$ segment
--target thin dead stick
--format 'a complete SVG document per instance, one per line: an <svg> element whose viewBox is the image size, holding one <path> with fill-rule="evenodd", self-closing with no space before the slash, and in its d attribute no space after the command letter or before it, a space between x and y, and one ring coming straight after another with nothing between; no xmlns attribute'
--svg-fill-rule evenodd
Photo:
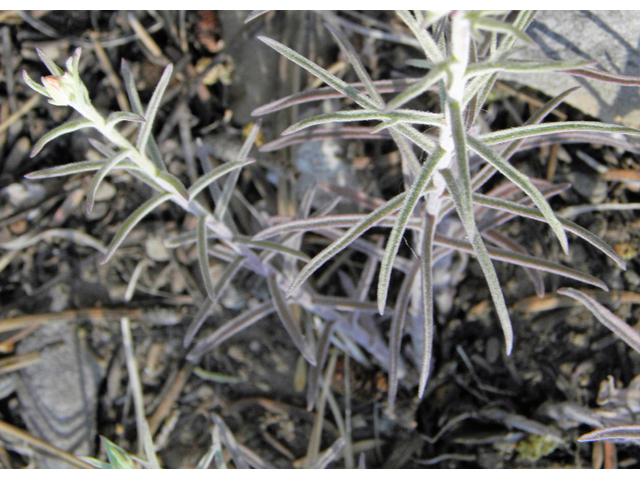
<svg viewBox="0 0 640 480"><path fill-rule="evenodd" d="M56 321L74 321L72 320L87 318L93 321L118 320L124 316L134 320L142 320L142 311L138 309L119 309L87 308L89 309L69 310L57 313L36 314L10 318L0 320L0 333Z"/></svg>
<svg viewBox="0 0 640 480"><path fill-rule="evenodd" d="M14 355L0 360L0 374L3 374L18 370L25 367L37 362L40 360L40 352L30 352L24 354L18 355Z"/></svg>
<svg viewBox="0 0 640 480"><path fill-rule="evenodd" d="M144 451L143 446L144 424L146 421L144 411L144 403L140 379L134 352L132 336L130 326L130 321L126 316L121 319L121 329L126 360L127 368L129 376L129 385L131 389L134 401L134 405L138 438L138 455L143 456Z"/></svg>
<svg viewBox="0 0 640 480"><path fill-rule="evenodd" d="M17 120L23 116L37 105L41 97L39 94L36 94L23 104L21 108L11 115L3 122L0 125L0 135L4 132L14 124Z"/></svg>
<svg viewBox="0 0 640 480"><path fill-rule="evenodd" d="M172 406L175 402L185 385L192 371L192 365L190 363L183 367L176 377L171 388L165 397L155 410L149 421L149 427L151 435L154 436L158 430L162 421L166 418L170 411Z"/></svg>
<svg viewBox="0 0 640 480"><path fill-rule="evenodd" d="M0 420L0 433L24 442L35 449L48 454L78 468L89 469L96 468L91 465L79 459L72 455L57 448L42 440L35 437L20 429Z"/></svg>
<svg viewBox="0 0 640 480"><path fill-rule="evenodd" d="M131 111L127 97L122 88L122 85L118 77L115 73L107 55L102 45L99 40L99 36L97 32L92 31L90 34L95 53L103 70L107 76L109 82L116 92L116 98L120 109L127 112Z"/></svg>

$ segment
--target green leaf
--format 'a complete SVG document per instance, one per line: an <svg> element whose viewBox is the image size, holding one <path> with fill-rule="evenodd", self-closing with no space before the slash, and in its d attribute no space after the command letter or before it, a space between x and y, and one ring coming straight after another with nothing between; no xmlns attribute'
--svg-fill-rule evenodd
<svg viewBox="0 0 640 480"><path fill-rule="evenodd" d="M131 230L149 213L158 206L171 198L173 194L169 192L165 192L156 196L147 201L135 210L125 221L121 226L109 245L106 256L100 263L105 264L111 257L115 251L120 245Z"/></svg>
<svg viewBox="0 0 640 480"><path fill-rule="evenodd" d="M237 183L240 174L240 170L235 170L227 177L221 194L215 207L214 216L221 221L224 218L227 207ZM260 129L261 121L258 121L252 128L244 142L241 148L235 163L244 162L254 144Z"/></svg>
<svg viewBox="0 0 640 480"><path fill-rule="evenodd" d="M153 179L157 183L165 182L165 189L172 190L183 198L188 201L190 199L189 194L186 188L182 182L178 178L166 171L158 171ZM166 185L169 185L169 188L166 188Z"/></svg>
<svg viewBox="0 0 640 480"><path fill-rule="evenodd" d="M434 328L434 308L433 285L433 265L435 262L433 258L433 244L435 232L438 224L436 217L427 213L424 219L424 227L422 235L422 254L420 260L422 305L423 327L423 346L420 369L419 387L418 394L419 398L423 397L430 370L433 344Z"/></svg>
<svg viewBox="0 0 640 480"><path fill-rule="evenodd" d="M390 406L393 407L397 393L398 381L399 364L402 336L410 298L411 290L416 275L419 269L420 262L415 261L409 273L405 277L401 285L391 322L389 337L389 341L390 359L388 401Z"/></svg>
<svg viewBox="0 0 640 480"><path fill-rule="evenodd" d="M367 230L378 223L381 219L387 216L400 207L405 197L405 193L402 193L387 202L372 212L347 231L344 235L324 249L317 255L302 269L289 288L286 295L289 296L294 292L319 268L331 258L341 251L363 234ZM308 222L313 219L300 220ZM321 221L324 219L317 219Z"/></svg>
<svg viewBox="0 0 640 480"><path fill-rule="evenodd" d="M584 68L576 70L564 70L564 72L572 75L590 78L595 80L627 86L640 86L640 77L614 74L611 73L590 68Z"/></svg>
<svg viewBox="0 0 640 480"><path fill-rule="evenodd" d="M32 80L25 70L23 70L22 75L25 82L31 88L42 95L48 98L52 98L51 97L45 88L41 85Z"/></svg>
<svg viewBox="0 0 640 480"><path fill-rule="evenodd" d="M472 217L470 225L465 224L465 228L467 235L470 239L473 250L480 265L488 285L496 311L498 315L505 338L506 352L509 356L513 346L513 331L508 311L502 290L494 267L491 261L487 248L484 244L475 224L475 219ZM467 207L462 203L465 201L461 196L456 182L450 170L444 169L442 174L446 181L448 190L454 200L458 212L463 211Z"/></svg>
<svg viewBox="0 0 640 480"><path fill-rule="evenodd" d="M407 224L416 205L423 194L438 164L446 152L439 146L436 151L424 162L416 179L409 189L388 240L381 266L377 291L378 307L380 315L384 313L386 302L393 263L398 251Z"/></svg>
<svg viewBox="0 0 640 480"><path fill-rule="evenodd" d="M206 223L207 219L205 215L198 219L197 226L197 243L198 259L201 273L208 296L212 301L216 302L214 287L209 266L209 261L207 247L207 228Z"/></svg>
<svg viewBox="0 0 640 480"><path fill-rule="evenodd" d="M80 120L73 120L59 126L42 136L34 146L31 152L30 157L32 158L39 153L46 144L62 135L93 126L93 122L89 120L84 119Z"/></svg>
<svg viewBox="0 0 640 480"><path fill-rule="evenodd" d="M86 195L87 197L87 213L91 213L94 203L95 195L101 182L112 169L114 168L129 155L129 151L122 151L105 163L103 165L93 178Z"/></svg>
<svg viewBox="0 0 640 480"><path fill-rule="evenodd" d="M594 63L591 61L535 61L518 61L513 60L509 61L497 61L479 62L468 66L465 74L465 78L471 78L496 72L508 72L531 73L550 71L561 71L569 69L579 69Z"/></svg>
<svg viewBox="0 0 640 480"><path fill-rule="evenodd" d="M540 124L526 125L506 129L482 135L477 139L489 145L497 144L518 139L549 134L580 132L586 131L590 132L613 133L623 133L631 135L640 135L640 131L633 128L616 125L597 122L581 121L572 121L568 122L552 122Z"/></svg>
<svg viewBox="0 0 640 480"><path fill-rule="evenodd" d="M273 251L307 262L311 259L307 255L295 249L287 247L279 243L264 241L257 241L241 236L233 237L235 242L254 248Z"/></svg>
<svg viewBox="0 0 640 480"><path fill-rule="evenodd" d="M405 23L409 28L418 41L426 56L435 62L440 62L445 58L434 40L427 31L426 28L418 23L411 13L405 10L398 10L396 13ZM433 16L428 21L434 21Z"/></svg>
<svg viewBox="0 0 640 480"><path fill-rule="evenodd" d="M79 455L78 458L79 458L83 461L97 468L102 469L113 469L113 468L109 463L103 462L95 458L86 456Z"/></svg>
<svg viewBox="0 0 640 480"><path fill-rule="evenodd" d="M58 77L63 75L64 71L59 67L56 64L45 52L44 50L39 47L36 47L36 51L38 55L41 60L46 66L51 73L52 76Z"/></svg>
<svg viewBox="0 0 640 480"><path fill-rule="evenodd" d="M448 69L448 62L445 61L434 66L432 70L420 80L416 82L388 102L385 111L391 111L403 105L427 91L428 89L446 76Z"/></svg>
<svg viewBox="0 0 640 480"><path fill-rule="evenodd" d="M101 440L106 452L111 466L115 469L131 469L135 468L134 462L129 454L119 446L113 443L103 436L100 436Z"/></svg>
<svg viewBox="0 0 640 480"><path fill-rule="evenodd" d="M472 28L495 32L509 34L520 39L529 44L535 44L535 42L527 35L522 31L513 25L491 18L481 17L469 11L466 16L472 21Z"/></svg>
<svg viewBox="0 0 640 480"><path fill-rule="evenodd" d="M506 211L521 216L544 222L546 222L546 218L539 210L506 200L494 197L490 197L480 194L473 194L473 202L481 205ZM626 269L625 261L607 244L599 237L595 235L588 230L572 222L561 217L556 217L566 230L573 233L593 245L617 263L622 269Z"/></svg>
<svg viewBox="0 0 640 480"><path fill-rule="evenodd" d="M142 127L135 147L141 152L144 152L148 140L150 136L154 121L164 92L170 80L173 69L173 65L169 64L165 69L161 78L151 98L144 116L146 120Z"/></svg>
<svg viewBox="0 0 640 480"><path fill-rule="evenodd" d="M285 130L281 135L288 135L312 126L335 122L345 122L368 121L377 120L396 123L400 122L420 124L436 126L444 126L444 120L442 115L414 110L397 110L392 112L384 113L377 110L351 110L349 111L341 111L322 114L305 119L292 125Z"/></svg>
<svg viewBox="0 0 640 480"><path fill-rule="evenodd" d="M347 59L354 69L358 77L364 85L370 98L378 104L378 109L384 108L384 101L375 87L373 82L352 45L344 34L338 29L327 23L325 23L325 27L329 30L337 42Z"/></svg>
<svg viewBox="0 0 640 480"><path fill-rule="evenodd" d="M316 350L307 342L306 342L298 325L286 302L285 298L277 282L275 275L270 275L267 280L270 293L278 314L285 328L296 346L306 360L312 365L316 366Z"/></svg>
<svg viewBox="0 0 640 480"><path fill-rule="evenodd" d="M33 179L41 179L62 176L99 170L104 164L104 160L88 160L70 164L44 169L26 174L24 178ZM115 168L134 169L138 168L137 165L130 161L123 161Z"/></svg>
<svg viewBox="0 0 640 480"><path fill-rule="evenodd" d="M141 123L146 121L144 117L133 113L121 111L122 112L114 112L109 115L106 120L105 126L109 129L113 128L116 124L122 121L126 121L139 122Z"/></svg>
<svg viewBox="0 0 640 480"><path fill-rule="evenodd" d="M258 39L262 41L281 54L322 80L329 85L341 93L355 101L359 105L365 108L373 110L377 109L377 104L366 96L334 75L281 43L266 37L258 36Z"/></svg>
<svg viewBox="0 0 640 480"><path fill-rule="evenodd" d="M468 134L467 140L470 147L483 158L497 169L510 180L521 188L533 201L541 212L556 235L565 253L568 253L568 241L562 225L546 200L540 192L527 177L494 152L487 144ZM534 129L537 125L531 125Z"/></svg>
<svg viewBox="0 0 640 480"><path fill-rule="evenodd" d="M630 326L622 319L618 317L598 302L582 292L572 288L562 288L557 291L558 294L565 295L575 299L581 303L604 325L612 331L624 341L629 346L640 354L640 335L635 329Z"/></svg>
<svg viewBox="0 0 640 480"><path fill-rule="evenodd" d="M196 197L200 192L217 179L233 170L241 168L255 162L255 159L251 159L239 162L229 162L221 165L205 175L200 177L191 186L188 190L188 196L192 199Z"/></svg>

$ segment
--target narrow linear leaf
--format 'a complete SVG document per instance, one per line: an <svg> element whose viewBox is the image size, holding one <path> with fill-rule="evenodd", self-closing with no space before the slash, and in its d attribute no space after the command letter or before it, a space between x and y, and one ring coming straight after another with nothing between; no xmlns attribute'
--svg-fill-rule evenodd
<svg viewBox="0 0 640 480"><path fill-rule="evenodd" d="M237 243L245 245L250 247L273 251L307 262L310 260L310 257L296 249L290 248L278 243L265 241L257 241L241 237L234 237L234 239Z"/></svg>
<svg viewBox="0 0 640 480"><path fill-rule="evenodd" d="M316 365L311 367L309 372L307 388L307 410L312 411L318 398L318 394L320 387L321 373L326 360L333 333L338 323L334 321L332 322L325 322L324 327L317 344L316 361Z"/></svg>
<svg viewBox="0 0 640 480"><path fill-rule="evenodd" d="M341 251L354 241L366 231L383 218L387 216L400 207L405 197L405 193L402 193L387 202L372 212L349 229L344 235L324 249L309 262L300 272L291 285L286 295L289 296L294 292L319 268L331 258ZM314 219L306 219L309 221Z"/></svg>
<svg viewBox="0 0 640 480"><path fill-rule="evenodd" d="M122 151L104 163L93 178L91 183L87 191L87 202L86 207L87 213L91 212L94 204L95 196L101 182L109 173L115 167L130 154L128 151Z"/></svg>
<svg viewBox="0 0 640 480"><path fill-rule="evenodd" d="M24 71L23 69L22 74L24 80L27 85L38 93L48 98L52 98L44 87L33 80L31 78L27 73L25 69Z"/></svg>
<svg viewBox="0 0 640 480"><path fill-rule="evenodd" d="M527 177L494 152L488 145L472 136L468 135L467 140L470 147L483 158L497 169L510 180L521 188L533 201L544 216L547 222L556 235L565 253L568 253L568 241L562 225L545 198Z"/></svg>
<svg viewBox="0 0 640 480"><path fill-rule="evenodd" d="M325 27L330 31L347 59L354 69L358 77L364 85L370 98L378 104L378 108L384 108L384 101L374 85L371 78L367 72L358 55L352 45L344 34L338 29L327 23L325 23Z"/></svg>
<svg viewBox="0 0 640 480"><path fill-rule="evenodd" d="M628 86L640 86L640 77L615 74L590 68L583 68L575 70L564 70L564 73L593 79L605 82Z"/></svg>
<svg viewBox="0 0 640 480"><path fill-rule="evenodd" d="M135 465L130 455L123 449L106 438L101 436L101 440L108 457L109 463L114 469L133 469Z"/></svg>
<svg viewBox="0 0 640 480"><path fill-rule="evenodd" d="M106 128L110 129L114 127L118 123L124 121L129 121L142 123L146 121L145 118L140 115L134 113L121 111L122 112L114 112L109 115L106 120L105 124Z"/></svg>
<svg viewBox="0 0 640 480"><path fill-rule="evenodd" d="M408 183L411 183L420 170L421 165L411 146L403 136L393 129L392 128L391 134L394 141L398 147L403 163L403 172L411 178L404 180Z"/></svg>
<svg viewBox="0 0 640 480"><path fill-rule="evenodd" d="M424 134L420 132L416 129L408 125L399 125L393 128L399 132L410 140L422 149L427 153L432 154L436 147L436 142L430 139Z"/></svg>
<svg viewBox="0 0 640 480"><path fill-rule="evenodd" d="M361 106L372 110L377 108L376 103L331 73L284 45L276 41L266 37L258 36L258 39L262 41L281 54L322 80L329 85L353 100Z"/></svg>
<svg viewBox="0 0 640 480"><path fill-rule="evenodd" d="M505 338L506 352L509 356L513 346L513 331L508 311L501 287L494 267L491 261L488 250L484 243L472 217L469 225L465 224L465 229L471 241L471 245L482 270L488 285L493 302L496 309ZM465 201L461 196L457 184L453 175L449 169L443 169L442 174L447 183L447 188L454 200L458 212L464 211L466 207L463 203Z"/></svg>
<svg viewBox="0 0 640 480"><path fill-rule="evenodd" d="M267 280L270 293L278 314L285 328L296 346L306 360L312 365L316 366L316 351L310 344L306 342L300 329L295 320L292 313L287 304L284 296L277 283L275 275L270 275Z"/></svg>
<svg viewBox="0 0 640 480"><path fill-rule="evenodd" d="M480 62L470 65L465 72L465 78L472 78L479 75L483 75L498 72L508 72L531 73L550 71L562 71L568 69L578 69L595 63L591 61L575 61L571 62L563 61L542 61L538 62L528 61L512 61L490 62Z"/></svg>
<svg viewBox="0 0 640 480"><path fill-rule="evenodd" d="M169 83L173 69L173 65L169 64L165 69L157 86L150 100L144 115L146 122L143 124L137 140L136 148L143 153L147 144L160 103L165 90Z"/></svg>
<svg viewBox="0 0 640 480"><path fill-rule="evenodd" d="M382 314L385 308L393 262L397 254L407 224L416 205L423 194L438 164L446 152L439 146L436 151L424 162L420 171L416 179L409 190L404 201L388 240L381 266L377 291L379 313Z"/></svg>
<svg viewBox="0 0 640 480"><path fill-rule="evenodd" d="M554 122L516 127L506 129L478 136L478 140L490 145L531 137L549 134L581 132L622 133L633 135L640 135L640 131L632 128L611 124L607 124L599 122L579 121L571 122Z"/></svg>
<svg viewBox="0 0 640 480"><path fill-rule="evenodd" d="M599 287L608 292L608 288L604 282L590 275L541 258L490 247L486 247L490 258L494 260L502 261L523 267L536 269L559 275ZM475 254L472 245L467 242L443 236L436 234L434 240L435 244L455 249L460 251Z"/></svg>
<svg viewBox="0 0 640 480"><path fill-rule="evenodd" d="M85 119L73 120L59 126L42 136L34 146L31 152L30 157L32 158L39 153L46 144L58 137L62 135L93 126L93 122Z"/></svg>
<svg viewBox="0 0 640 480"><path fill-rule="evenodd" d="M233 170L241 168L255 162L255 158L243 161L229 162L219 166L214 169L194 182L188 190L188 196L193 199L204 189L214 181Z"/></svg>
<svg viewBox="0 0 640 480"><path fill-rule="evenodd" d="M214 287L209 266L209 260L207 248L207 227L206 223L207 219L206 216L201 216L197 222L197 243L198 259L200 270L209 299L215 302L215 296Z"/></svg>
<svg viewBox="0 0 640 480"><path fill-rule="evenodd" d="M172 193L167 192L156 196L147 201L139 207L125 220L112 240L107 250L106 257L99 263L105 264L111 257L115 251L120 245L131 230L149 213L158 206L168 200L172 197Z"/></svg>
<svg viewBox="0 0 640 480"><path fill-rule="evenodd" d="M264 105L252 111L251 116L259 116L276 112L292 106L315 101L344 98L345 95L331 87L322 87L317 89L301 92L284 97ZM395 93L400 91L420 79L414 78L401 78L403 79L383 80L378 80L372 82L379 93ZM362 94L366 93L366 89L362 83L350 83L349 86L355 89Z"/></svg>
<svg viewBox="0 0 640 480"><path fill-rule="evenodd" d="M227 207L237 183L240 174L240 170L235 170L227 177L221 194L215 207L214 216L215 217L221 220L224 218ZM235 163L244 162L248 155L256 139L260 129L261 121L258 121L252 128L244 142L241 148Z"/></svg>
<svg viewBox="0 0 640 480"><path fill-rule="evenodd" d="M204 354L235 334L252 325L263 318L275 312L275 307L270 300L250 310L246 311L234 318L230 320L205 339L199 342L187 355L187 360L191 362L197 363Z"/></svg>
<svg viewBox="0 0 640 480"><path fill-rule="evenodd" d="M411 293L411 289L420 266L420 262L415 261L410 271L403 280L398 296L392 318L389 336L390 336L389 342L390 358L388 403L392 408L397 394L398 384L398 380L399 364L402 336Z"/></svg>
<svg viewBox="0 0 640 480"><path fill-rule="evenodd" d="M490 197L480 194L474 194L473 199L474 203L485 206L502 210L521 216L544 222L546 222L546 219L539 210L506 200L494 197ZM578 225L571 221L558 216L557 218L566 230L578 236L597 248L617 263L621 268L626 270L626 266L624 260L605 242L599 237L595 235L588 230Z"/></svg>
<svg viewBox="0 0 640 480"><path fill-rule="evenodd" d="M444 78L447 72L448 64L446 63L441 63L434 66L432 70L420 80L416 82L388 102L385 111L391 111L401 106L425 92L439 81Z"/></svg>
<svg viewBox="0 0 640 480"><path fill-rule="evenodd" d="M282 135L289 135L309 127L329 123L340 122L372 121L377 120L396 123L401 122L437 126L444 126L444 120L442 115L414 110L398 110L387 113L383 113L378 111L364 110L353 110L333 112L319 115L302 120L292 125L282 132Z"/></svg>
<svg viewBox="0 0 640 480"><path fill-rule="evenodd" d="M411 13L405 10L398 10L396 13L405 23L409 28L418 41L427 58L431 59L436 62L442 61L444 57L438 46L425 27L421 26L419 22L415 19Z"/></svg>
<svg viewBox="0 0 640 480"><path fill-rule="evenodd" d="M125 87L133 112L141 116L145 115L144 114L144 110L135 85L135 80L127 62L122 58L121 65L121 73L124 83Z"/></svg>
<svg viewBox="0 0 640 480"><path fill-rule="evenodd" d="M39 179L55 177L75 174L98 170L103 167L105 160L89 160L70 164L44 169L26 174L24 178L33 179ZM123 161L114 168L127 169L138 169L137 165L130 161Z"/></svg>
<svg viewBox="0 0 640 480"><path fill-rule="evenodd" d="M64 71L52 60L50 58L45 52L44 50L39 47L36 47L37 54L41 60L45 65L52 75L58 77L63 75Z"/></svg>
<svg viewBox="0 0 640 480"><path fill-rule="evenodd" d="M246 24L259 17L269 12L269 10L254 10L245 18L244 23Z"/></svg>
<svg viewBox="0 0 640 480"><path fill-rule="evenodd" d="M338 126L327 128L322 127L309 131L305 131L293 134L285 137L281 137L266 143L259 148L260 152L270 152L279 150L294 145L307 142L312 140L335 139L388 139L388 135L377 133L371 133L371 127Z"/></svg>
<svg viewBox="0 0 640 480"><path fill-rule="evenodd" d="M188 347L206 319L212 311L218 300L220 295L228 285L243 264L245 257L241 256L236 256L234 260L227 266L213 289L214 298L207 297L194 317L185 334L183 342L184 348Z"/></svg>
<svg viewBox="0 0 640 480"><path fill-rule="evenodd" d="M172 190L188 201L190 197L188 192L186 188L182 182L178 178L166 171L157 171L154 180L157 183L163 182L171 187Z"/></svg>
<svg viewBox="0 0 640 480"><path fill-rule="evenodd" d="M562 288L557 291L558 294L566 295L579 301L604 325L612 331L624 341L629 346L640 353L640 335L635 329L628 325L625 321L614 314L609 310L596 301L582 292L572 288Z"/></svg>
<svg viewBox="0 0 640 480"><path fill-rule="evenodd" d="M509 34L520 39L529 44L536 44L531 38L518 28L511 24L505 23L495 19L483 17L481 17L474 15L472 18L472 28L501 33Z"/></svg>
<svg viewBox="0 0 640 480"><path fill-rule="evenodd" d="M433 285L433 265L435 262L433 258L433 245L434 237L437 226L437 217L426 213L424 221L424 226L422 242L422 253L420 261L421 281L421 293L423 306L422 310L423 322L423 346L420 369L419 387L418 394L419 398L423 397L426 385L429 377L431 362L433 344L434 328L434 308Z"/></svg>
<svg viewBox="0 0 640 480"><path fill-rule="evenodd" d="M620 425L616 426L598 429L583 435L578 438L578 442L605 441L611 441L620 440L627 441L640 439L640 425Z"/></svg>

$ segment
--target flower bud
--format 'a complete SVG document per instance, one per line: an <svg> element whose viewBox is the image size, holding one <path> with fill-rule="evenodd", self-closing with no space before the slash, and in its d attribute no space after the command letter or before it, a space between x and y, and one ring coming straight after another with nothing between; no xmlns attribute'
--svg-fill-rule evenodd
<svg viewBox="0 0 640 480"><path fill-rule="evenodd" d="M73 79L70 74L67 72L58 77L52 76L41 77L42 83L45 88L52 99L52 103L63 106L67 106L73 103L75 96Z"/></svg>

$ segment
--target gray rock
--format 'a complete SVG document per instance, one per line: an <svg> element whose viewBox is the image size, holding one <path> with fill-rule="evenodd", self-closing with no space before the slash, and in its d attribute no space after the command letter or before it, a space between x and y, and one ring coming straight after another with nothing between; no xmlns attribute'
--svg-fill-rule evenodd
<svg viewBox="0 0 640 480"><path fill-rule="evenodd" d="M512 59L545 60L577 60L582 59L596 61L594 67L611 73L632 76L640 76L640 11L540 11L526 31L538 46L529 46L513 55ZM605 122L640 128L640 96L638 87L622 86L556 72L530 74L500 74L499 79L514 81L539 90L550 96L554 96L574 86L583 86L565 101L584 112Z"/></svg>

